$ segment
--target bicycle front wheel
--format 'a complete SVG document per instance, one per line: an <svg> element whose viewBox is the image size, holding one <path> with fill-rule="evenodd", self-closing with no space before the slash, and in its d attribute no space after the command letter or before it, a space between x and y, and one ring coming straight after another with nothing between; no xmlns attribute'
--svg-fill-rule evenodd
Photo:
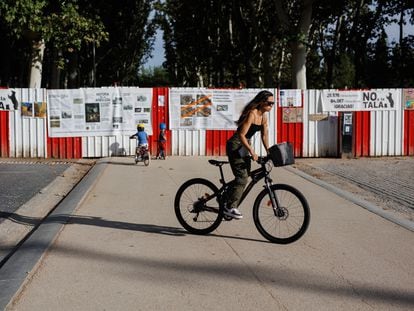
<svg viewBox="0 0 414 311"><path fill-rule="evenodd" d="M219 208L219 204L217 198L218 188L211 182L205 179L198 178L189 180L182 185L178 190L175 197L174 207L176 216L181 225L188 231L195 234L208 234L217 228L221 223L223 215L223 211Z"/></svg>
<svg viewBox="0 0 414 311"><path fill-rule="evenodd" d="M264 189L258 196L255 201L253 209L253 217L256 227L262 236L274 243L283 244L291 243L297 240L304 234L308 227L310 219L310 212L308 204L304 196L295 188L291 186L283 184L272 185L271 190L277 198L279 203L279 208L274 211L268 190Z"/></svg>

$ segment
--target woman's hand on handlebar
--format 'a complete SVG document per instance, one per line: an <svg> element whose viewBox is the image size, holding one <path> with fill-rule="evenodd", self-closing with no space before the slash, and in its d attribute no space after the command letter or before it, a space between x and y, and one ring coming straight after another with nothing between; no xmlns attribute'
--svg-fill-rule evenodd
<svg viewBox="0 0 414 311"><path fill-rule="evenodd" d="M251 157L254 161L258 161L259 158L257 154L255 153L253 153Z"/></svg>
<svg viewBox="0 0 414 311"><path fill-rule="evenodd" d="M263 156L259 156L256 162L259 164L264 164L269 160L268 156L264 156L263 158Z"/></svg>

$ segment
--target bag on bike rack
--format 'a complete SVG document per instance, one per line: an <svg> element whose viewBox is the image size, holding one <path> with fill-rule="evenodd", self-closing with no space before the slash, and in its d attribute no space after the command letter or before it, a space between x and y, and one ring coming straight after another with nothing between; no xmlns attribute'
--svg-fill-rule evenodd
<svg viewBox="0 0 414 311"><path fill-rule="evenodd" d="M290 142L284 142L282 143L276 144L269 148L269 157L272 161L275 167L276 166L281 166L290 165L295 163L294 159L293 146Z"/></svg>

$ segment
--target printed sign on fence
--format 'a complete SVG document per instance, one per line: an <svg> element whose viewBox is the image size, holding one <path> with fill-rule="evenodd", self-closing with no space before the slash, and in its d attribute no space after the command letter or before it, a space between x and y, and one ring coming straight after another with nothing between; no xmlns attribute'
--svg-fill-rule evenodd
<svg viewBox="0 0 414 311"><path fill-rule="evenodd" d="M133 134L136 130L136 125L140 123L144 124L146 132L152 136L151 108L152 100L152 89L148 88L100 88L97 89L48 90L48 116L49 136L55 137L91 136L124 134L125 135Z"/></svg>
<svg viewBox="0 0 414 311"><path fill-rule="evenodd" d="M414 89L412 88L410 89L404 89L404 108L408 110L413 110L414 108Z"/></svg>
<svg viewBox="0 0 414 311"><path fill-rule="evenodd" d="M18 110L19 108L19 103L20 101L14 89L0 89L0 110Z"/></svg>
<svg viewBox="0 0 414 311"><path fill-rule="evenodd" d="M221 89L191 88L171 88L169 97L170 101L169 109L170 115L170 129L199 129L218 130L222 129L229 130L233 130L237 128L236 123L244 106L262 89L225 90ZM268 90L275 94L273 89Z"/></svg>
<svg viewBox="0 0 414 311"><path fill-rule="evenodd" d="M383 89L385 90L349 91L327 90L322 90L321 95L323 111L383 111L396 110L400 107L396 104L400 103L400 91L393 89Z"/></svg>
<svg viewBox="0 0 414 311"><path fill-rule="evenodd" d="M301 107L302 105L302 90L294 89L292 90L281 90L279 91L280 97L280 107Z"/></svg>

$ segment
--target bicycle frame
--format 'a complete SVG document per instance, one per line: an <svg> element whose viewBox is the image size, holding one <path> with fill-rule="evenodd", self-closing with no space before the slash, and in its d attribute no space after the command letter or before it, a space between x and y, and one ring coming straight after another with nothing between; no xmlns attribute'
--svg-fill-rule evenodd
<svg viewBox="0 0 414 311"><path fill-rule="evenodd" d="M278 209L280 204L277 198L271 190L271 186L273 185L273 182L269 175L271 171L266 169L266 164L268 159L260 157L258 162L261 164L261 167L250 172L249 175L251 179L247 186L244 190L238 204L239 207L241 204L248 195L257 182L264 178L265 182L264 188L268 190L269 196L271 200L273 209L276 215ZM219 166L221 179L220 180L223 186L218 190L221 195L230 185L234 180L229 182L225 182L224 178L223 169L221 165Z"/></svg>

